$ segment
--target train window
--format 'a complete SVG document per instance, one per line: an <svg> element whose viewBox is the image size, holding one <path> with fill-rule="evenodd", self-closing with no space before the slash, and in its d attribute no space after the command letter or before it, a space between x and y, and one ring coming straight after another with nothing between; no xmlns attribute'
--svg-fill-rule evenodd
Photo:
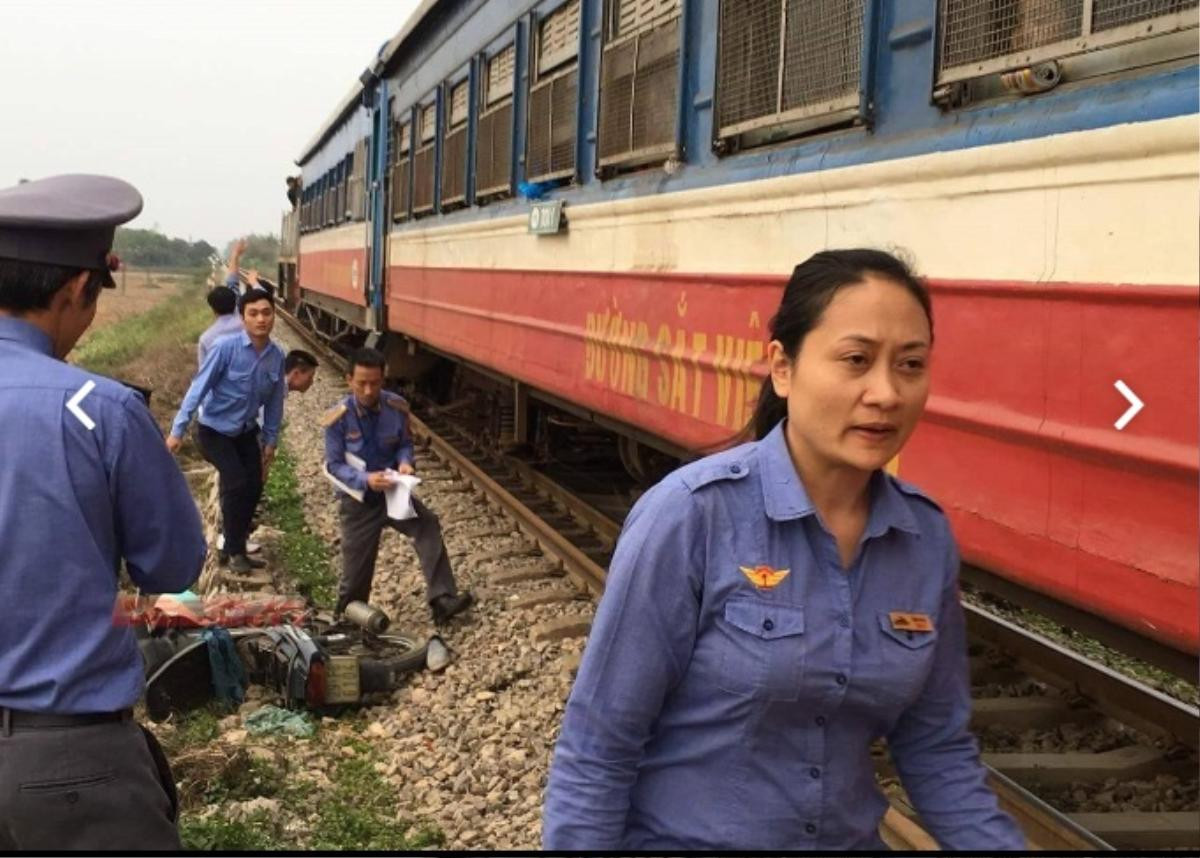
<svg viewBox="0 0 1200 858"><path fill-rule="evenodd" d="M605 38L601 66L599 144L599 162L602 167L619 164L634 165L656 160L675 151L680 45L679 31L681 0L610 0L606 9Z"/></svg>
<svg viewBox="0 0 1200 858"><path fill-rule="evenodd" d="M353 169L353 154L348 154L339 166L338 195L338 205L336 211L336 218L338 222L348 220L351 216L349 194L350 176Z"/></svg>
<svg viewBox="0 0 1200 858"><path fill-rule="evenodd" d="M441 184L441 202L443 210L465 204L466 198L466 178L468 147L469 81L465 79L449 87L449 110L445 111Z"/></svg>
<svg viewBox="0 0 1200 858"><path fill-rule="evenodd" d="M580 0L570 0L543 19L538 29L535 79L530 91L526 167L527 176L533 182L574 176L575 169L576 105L578 80L577 69L580 11Z"/></svg>
<svg viewBox="0 0 1200 858"><path fill-rule="evenodd" d="M719 139L745 147L849 121L859 115L864 3L860 0L721 0L719 27L718 90L717 118Z"/></svg>
<svg viewBox="0 0 1200 858"><path fill-rule="evenodd" d="M978 97L1007 92L1031 93L1051 89L1066 73L1058 61L1089 56L1072 63L1071 76L1083 77L1196 53L1194 34L1176 47L1164 38L1198 26L1200 0L939 0L939 55L935 96L939 102L953 104L965 101L962 87L972 80ZM1130 45L1155 39L1155 45ZM1170 56L1156 56L1165 49Z"/></svg>
<svg viewBox="0 0 1200 858"><path fill-rule="evenodd" d="M510 193L512 178L512 142L513 100L515 69L515 46L510 45L487 60L480 100L480 113L477 126L476 145L476 199Z"/></svg>
<svg viewBox="0 0 1200 858"><path fill-rule="evenodd" d="M413 191L413 204L412 208L414 216L432 212L434 208L435 182L436 102L420 108L419 117L420 145L414 152Z"/></svg>
<svg viewBox="0 0 1200 858"><path fill-rule="evenodd" d="M411 145L410 136L410 122L398 122L393 125L394 144L391 148L392 154L391 216L394 221L401 221L407 218L408 212L410 153Z"/></svg>
<svg viewBox="0 0 1200 858"><path fill-rule="evenodd" d="M351 163L353 168L350 181L350 199L349 206L351 219L358 221L364 220L366 216L366 178L368 154L370 150L369 137L364 137L356 144Z"/></svg>

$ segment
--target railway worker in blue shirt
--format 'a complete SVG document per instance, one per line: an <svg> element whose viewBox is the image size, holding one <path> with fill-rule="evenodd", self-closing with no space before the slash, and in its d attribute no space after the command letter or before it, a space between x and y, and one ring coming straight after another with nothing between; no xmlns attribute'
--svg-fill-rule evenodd
<svg viewBox="0 0 1200 858"><path fill-rule="evenodd" d="M237 311L237 293L227 286L217 286L210 290L206 299L216 318L197 340L197 367L201 366L207 353L218 339L243 330L242 318Z"/></svg>
<svg viewBox="0 0 1200 858"><path fill-rule="evenodd" d="M274 457L282 419L286 386L283 350L269 338L276 317L270 296L264 290L250 289L237 300L244 327L244 332L222 338L215 343L187 391L166 442L169 450L176 453L195 411L202 406L196 438L204 457L218 469L223 538L222 559L228 558L230 571L243 574L266 564L248 556L246 544L253 515L261 496L266 473ZM257 416L261 406L264 410L261 449Z"/></svg>
<svg viewBox="0 0 1200 858"><path fill-rule="evenodd" d="M110 248L116 224L132 219L143 207L139 193L124 181L100 176L71 175L33 181L0 192L0 525L0 850L178 850L173 779L157 742L131 718L131 709L144 689L142 661L130 627L114 620L121 562L137 587L150 592L176 592L189 586L200 573L206 551L199 514L182 475L162 445L162 436L142 398L130 388L62 361L94 319L101 288L112 288Z"/></svg>
<svg viewBox="0 0 1200 858"><path fill-rule="evenodd" d="M426 582L426 592L435 623L443 624L475 602L471 592L458 593L437 516L414 496L410 498L416 517L404 520L389 519L383 492L389 487L388 469L402 475L415 473L413 442L408 426L408 405L402 396L383 390L385 357L375 349L363 348L351 355L346 380L352 392L325 415L325 462L328 473L351 490L364 493L361 502L343 491L338 492L342 537L343 568L335 611L340 614L350 602L369 600L382 529L386 525L412 539ZM347 453L360 461L353 464L347 461Z"/></svg>
<svg viewBox="0 0 1200 858"><path fill-rule="evenodd" d="M876 786L869 745L885 736L903 783L930 833L947 849L1024 848L1024 837L990 792L968 724L971 706L964 624L957 588L958 556L946 518L933 500L882 470L909 438L928 398L932 319L927 291L902 262L876 250L820 252L795 269L771 326L767 379L754 417L755 441L681 467L644 495L626 520L565 716L550 771L544 809L543 841L546 848L599 850L748 849L885 849L877 830L888 804Z"/></svg>

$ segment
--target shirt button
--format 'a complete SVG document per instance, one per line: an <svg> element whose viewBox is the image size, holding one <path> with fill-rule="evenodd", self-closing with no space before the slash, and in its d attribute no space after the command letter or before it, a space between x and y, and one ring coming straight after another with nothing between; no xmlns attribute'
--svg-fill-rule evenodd
<svg viewBox="0 0 1200 858"><path fill-rule="evenodd" d="M773 630L774 624L772 620L768 618L763 621L762 627L764 630L769 632Z"/></svg>
<svg viewBox="0 0 1200 858"><path fill-rule="evenodd" d="M732 464L729 469L731 474L737 474L741 473L741 466L738 464Z"/></svg>
<svg viewBox="0 0 1200 858"><path fill-rule="evenodd" d="M826 718L822 715L818 715L815 719L816 724L821 727L825 726L826 722Z"/></svg>
<svg viewBox="0 0 1200 858"><path fill-rule="evenodd" d="M810 776L814 779L820 779L820 771L818 767L814 767L810 769Z"/></svg>
<svg viewBox="0 0 1200 858"><path fill-rule="evenodd" d="M812 835L816 833L817 829L816 825L810 822L805 825L805 829L806 833Z"/></svg>
<svg viewBox="0 0 1200 858"><path fill-rule="evenodd" d="M847 614L843 613L844 614L839 615L838 621L840 626L847 629L850 625L850 621Z"/></svg>
<svg viewBox="0 0 1200 858"><path fill-rule="evenodd" d="M838 685L844 686L847 681L847 677L843 674L839 673L835 678Z"/></svg>

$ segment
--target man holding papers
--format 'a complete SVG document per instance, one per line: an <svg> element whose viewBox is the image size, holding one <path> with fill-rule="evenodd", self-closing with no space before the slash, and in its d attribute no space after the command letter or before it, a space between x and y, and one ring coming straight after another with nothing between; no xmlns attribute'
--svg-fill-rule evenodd
<svg viewBox="0 0 1200 858"><path fill-rule="evenodd" d="M339 614L351 601L368 601L382 530L385 525L411 538L422 567L434 622L440 625L470 606L475 601L469 592L458 593L436 515L410 493L414 484L413 445L408 426L408 405L402 396L383 390L385 359L378 351L364 347L351 355L346 379L352 393L327 413L321 422L325 428L325 463L327 475L337 488L342 534L343 567L336 610Z"/></svg>

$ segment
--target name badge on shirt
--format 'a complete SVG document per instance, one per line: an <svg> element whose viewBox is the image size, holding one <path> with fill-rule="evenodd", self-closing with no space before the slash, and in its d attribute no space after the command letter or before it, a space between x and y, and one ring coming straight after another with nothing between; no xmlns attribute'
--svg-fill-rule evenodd
<svg viewBox="0 0 1200 858"><path fill-rule="evenodd" d="M918 632L931 632L935 629L928 614L898 612L889 612L889 618L893 629L901 631Z"/></svg>
<svg viewBox="0 0 1200 858"><path fill-rule="evenodd" d="M346 433L346 440L359 440L362 436L361 432L354 431L350 431Z"/></svg>

